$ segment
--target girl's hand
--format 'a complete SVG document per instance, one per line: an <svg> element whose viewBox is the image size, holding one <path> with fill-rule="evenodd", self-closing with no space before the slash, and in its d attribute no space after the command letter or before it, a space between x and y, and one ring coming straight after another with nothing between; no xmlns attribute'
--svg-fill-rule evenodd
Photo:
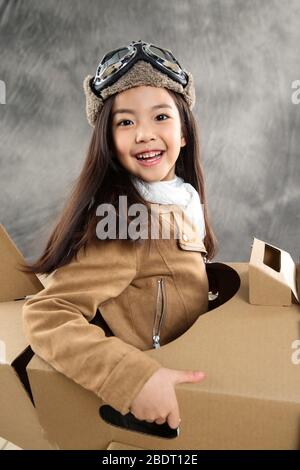
<svg viewBox="0 0 300 470"><path fill-rule="evenodd" d="M144 385L132 402L130 409L131 413L139 420L145 420L149 422L155 422L162 425L166 420L169 426L174 429L178 427L180 423L180 417L178 404L175 392L175 385L181 383L195 383L201 381L206 375L200 371L196 372L170 369L162 367L156 371Z"/></svg>

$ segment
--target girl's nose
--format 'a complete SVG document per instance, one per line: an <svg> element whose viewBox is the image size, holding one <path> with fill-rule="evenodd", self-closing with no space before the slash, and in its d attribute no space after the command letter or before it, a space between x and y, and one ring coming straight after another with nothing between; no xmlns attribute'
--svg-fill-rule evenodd
<svg viewBox="0 0 300 470"><path fill-rule="evenodd" d="M145 124L139 126L136 131L136 142L143 141L155 140L156 138L156 136L153 130L149 124Z"/></svg>

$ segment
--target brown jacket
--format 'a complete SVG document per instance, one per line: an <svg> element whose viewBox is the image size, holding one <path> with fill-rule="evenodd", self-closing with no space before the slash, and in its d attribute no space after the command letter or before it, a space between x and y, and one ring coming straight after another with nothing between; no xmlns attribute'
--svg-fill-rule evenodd
<svg viewBox="0 0 300 470"><path fill-rule="evenodd" d="M77 260L73 258L70 263L57 269L48 279L47 286L33 297L27 300L23 307L23 322L25 334L34 352L60 372L92 392L123 414L128 412L132 401L144 384L161 365L142 351L154 347L156 334L162 346L185 332L208 307L208 281L203 257L206 253L204 245L187 218L181 219L183 214L179 208L175 213L179 239L175 239L172 227L170 240L161 238L131 243L125 240L97 240L88 246L85 253L82 248L78 253ZM96 315L98 308L112 336L97 325L90 323ZM162 215L159 223L170 215L171 206L159 205Z"/></svg>

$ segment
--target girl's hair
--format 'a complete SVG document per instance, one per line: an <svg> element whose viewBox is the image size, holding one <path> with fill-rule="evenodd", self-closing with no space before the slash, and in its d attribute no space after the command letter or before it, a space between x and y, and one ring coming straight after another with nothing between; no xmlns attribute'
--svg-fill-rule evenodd
<svg viewBox="0 0 300 470"><path fill-rule="evenodd" d="M144 204L149 209L149 203L144 200L132 182L130 175L120 164L117 158L112 136L112 108L116 94L106 99L96 122L88 149L86 159L80 175L76 180L74 186L56 225L49 238L43 253L37 261L31 264L21 264L20 271L48 274L69 262L78 252L81 247L85 247L97 238L96 227L99 218L96 214L96 207L102 203L110 203L115 207L117 224L118 228L119 211L118 213L119 196L127 196L127 206L136 203ZM199 133L197 124L193 115L183 97L177 93L167 89L173 98L179 111L183 134L187 144L181 148L175 167L175 174L191 185L198 191L204 212L205 228L206 234L204 240L208 261L215 256L217 249L217 241L209 221L206 199L204 178L200 155ZM127 238L128 244L137 241ZM127 222L131 221L127 214ZM102 242L106 240L98 240Z"/></svg>

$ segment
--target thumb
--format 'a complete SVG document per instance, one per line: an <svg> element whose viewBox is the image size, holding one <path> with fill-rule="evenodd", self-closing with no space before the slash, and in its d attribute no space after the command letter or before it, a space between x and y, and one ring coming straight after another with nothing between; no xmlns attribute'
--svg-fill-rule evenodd
<svg viewBox="0 0 300 470"><path fill-rule="evenodd" d="M174 376L174 384L185 383L195 383L200 381L204 379L205 377L205 373L201 371L192 371L176 370Z"/></svg>

